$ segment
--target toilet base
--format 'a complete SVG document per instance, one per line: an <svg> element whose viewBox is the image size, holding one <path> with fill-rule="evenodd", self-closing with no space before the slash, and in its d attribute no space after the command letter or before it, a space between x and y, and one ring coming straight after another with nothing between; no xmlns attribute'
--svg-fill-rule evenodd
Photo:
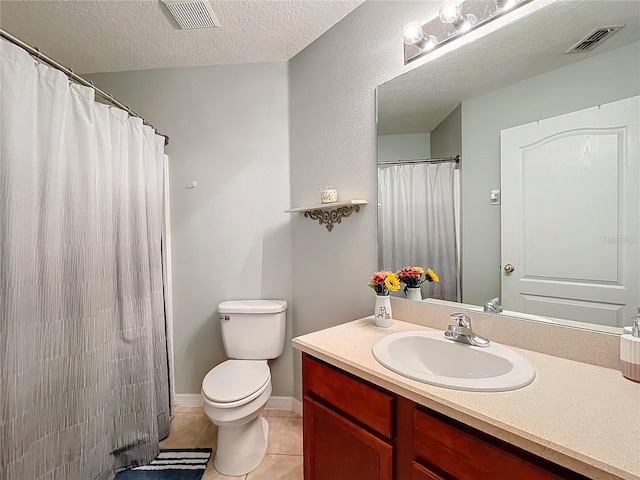
<svg viewBox="0 0 640 480"><path fill-rule="evenodd" d="M240 476L245 475L253 470L262 462L267 449L269 425L266 419L259 414L256 418L245 424L233 427L223 426L218 426L217 449L214 460L214 466L219 473L229 476Z"/></svg>

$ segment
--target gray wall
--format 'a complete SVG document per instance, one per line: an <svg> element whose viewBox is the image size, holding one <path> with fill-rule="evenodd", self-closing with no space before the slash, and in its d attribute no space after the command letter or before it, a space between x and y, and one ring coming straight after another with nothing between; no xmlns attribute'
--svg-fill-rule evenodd
<svg viewBox="0 0 640 480"><path fill-rule="evenodd" d="M202 379L209 369L225 359L216 309L219 302L230 299L271 298L291 300L291 245L290 216L282 212L290 207L288 89L288 75L286 62L229 66L171 69L91 75L91 80L144 116L172 138L166 152L170 158L172 255L173 263L175 372L177 393L199 393ZM272 366L274 395L289 396L293 394L293 363L290 345L292 318L290 314L285 352ZM193 179L199 181L196 189L186 189Z"/></svg>
<svg viewBox="0 0 640 480"><path fill-rule="evenodd" d="M293 266L293 295L295 299L294 335L299 335L369 315L373 309L374 295L366 282L377 267L377 248L376 239L377 213L375 97L374 93L376 86L419 64L403 67L403 47L400 33L407 22L436 16L439 2L389 2L367 1L295 57L289 62L291 186L292 203L296 206L318 204L318 189L325 184L337 184L341 198L364 198L370 203L330 231L298 214L292 218ZM300 396L301 382L300 356L296 353L296 397Z"/></svg>
<svg viewBox="0 0 640 480"><path fill-rule="evenodd" d="M429 158L430 154L430 133L417 133L413 134L381 135L377 137L377 162L401 160L409 160L414 159Z"/></svg>
<svg viewBox="0 0 640 480"><path fill-rule="evenodd" d="M197 393L203 375L212 365L224 359L215 309L223 299L258 297L296 298L287 318L295 336L369 315L374 298L366 283L377 264L376 227L376 169L375 86L425 62L417 61L404 68L400 33L406 22L436 17L440 2L388 2L368 1L289 61L288 88L285 64L266 64L93 75L94 81L150 119L173 138L166 152L171 156L172 229L174 237L175 339L178 392ZM337 184L341 198L366 198L370 203L330 231L299 214L292 214L289 233L289 217L281 213L286 207L318 204L321 185ZM463 208L468 208L466 234L487 244L500 228L488 233L472 223L476 214L488 214L495 225L497 211L485 211L485 195L499 177L498 167L486 169L480 162L470 165L465 178L469 186L463 198ZM301 395L300 355L288 349L273 368L274 395ZM487 111L473 105L468 113L463 103L463 123L487 119ZM489 262L471 262L469 280L476 283L487 264L496 267L494 255ZM463 144L463 153L474 144L494 134L483 130ZM604 70L595 79L579 78L597 91L599 77L607 77ZM502 101L502 109L491 116L512 115L512 106ZM193 179L200 181L197 190L183 189ZM558 90L555 85L545 85L545 92ZM473 258L474 249L469 242L467 254ZM291 389L291 375L295 375L295 388ZM287 120L287 87L290 116ZM554 105L557 99L540 101Z"/></svg>
<svg viewBox="0 0 640 480"><path fill-rule="evenodd" d="M431 157L436 158L440 158L451 157L461 155L462 149L462 122L461 105L458 105L431 133Z"/></svg>
<svg viewBox="0 0 640 480"><path fill-rule="evenodd" d="M640 59L637 54L640 45L635 43L485 94L462 103L462 129L463 133L461 178L462 206L462 283L463 302L473 304L482 304L489 299L500 295L500 208L489 204L490 189L500 189L500 130L507 128L640 94ZM435 142L432 134L432 150Z"/></svg>

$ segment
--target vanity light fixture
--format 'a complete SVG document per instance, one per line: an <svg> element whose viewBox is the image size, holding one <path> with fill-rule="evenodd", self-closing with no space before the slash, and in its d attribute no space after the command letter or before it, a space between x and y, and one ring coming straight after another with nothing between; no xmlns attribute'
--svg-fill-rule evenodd
<svg viewBox="0 0 640 480"><path fill-rule="evenodd" d="M496 6L503 11L509 10L515 6L517 2L517 0L495 0Z"/></svg>
<svg viewBox="0 0 640 480"><path fill-rule="evenodd" d="M492 20L503 14L527 3L532 0L447 0L442 5L439 11L439 17L421 25L419 22L410 22L403 28L404 54L405 65L451 40L470 31L475 28Z"/></svg>
<svg viewBox="0 0 640 480"><path fill-rule="evenodd" d="M464 15L462 13L462 1L446 1L441 7L439 11L439 17L442 22L451 25L456 31L463 32L467 32L476 24L478 19L475 15L469 13Z"/></svg>
<svg viewBox="0 0 640 480"><path fill-rule="evenodd" d="M432 50L439 43L436 37L432 35L425 35L420 24L417 22L411 22L406 25L403 31L403 40L405 44L414 45L424 51Z"/></svg>

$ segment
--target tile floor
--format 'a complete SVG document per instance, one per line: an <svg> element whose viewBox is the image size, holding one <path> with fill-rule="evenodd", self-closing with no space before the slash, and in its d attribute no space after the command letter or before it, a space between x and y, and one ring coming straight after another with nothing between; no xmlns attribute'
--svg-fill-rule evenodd
<svg viewBox="0 0 640 480"><path fill-rule="evenodd" d="M266 418L270 425L268 449L264 460L255 470L244 476L236 477L225 476L217 472L213 465L213 459L215 452L217 435L217 427L211 423L204 413L201 407L176 407L175 416L171 424L169 437L160 443L160 448L213 448L213 453L202 480L303 480L302 445L302 419L296 412L281 410L266 410Z"/></svg>

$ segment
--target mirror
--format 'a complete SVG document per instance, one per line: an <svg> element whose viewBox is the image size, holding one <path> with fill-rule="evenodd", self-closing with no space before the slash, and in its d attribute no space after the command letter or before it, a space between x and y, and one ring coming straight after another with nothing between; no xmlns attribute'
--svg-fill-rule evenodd
<svg viewBox="0 0 640 480"><path fill-rule="evenodd" d="M582 129L580 146L588 145L588 151L560 156L557 143L539 158L575 158L575 165L536 163L542 166L525 180L502 167L508 156L501 153L506 138L518 134L520 126L548 125L588 109L607 111L626 99L640 96L640 3L606 0L552 2L482 37L440 55L426 54L420 66L378 86L378 239L380 268L395 270L408 265L433 268L440 276L441 284L423 284L422 295L429 301L457 301L479 310L493 298L500 297L505 311L529 320L555 321L618 333L621 326L631 324L632 307L640 303L639 165L638 138L626 125L617 133L607 127L615 148L608 161L612 169L591 176L593 186L581 183L584 157L599 163L596 145L600 140ZM537 209L545 209L532 230L513 211L513 186L518 184ZM565 53L598 28L625 25L589 51ZM536 284L532 292L517 294L518 302L502 298L511 276L516 273ZM514 260L503 257L510 232L521 236ZM570 204L574 210L583 205L593 209L580 214L587 230L575 227L576 213L562 208ZM562 297L549 300L548 293L535 289L543 279ZM597 267L586 276L587 266L596 266L604 256L608 259L607 273ZM608 298L590 290L596 283L614 294ZM537 268L545 262L558 270L553 274L539 273ZM567 302L568 290L578 286L588 288ZM417 177L428 184L429 193L416 192ZM637 120L640 111L632 99L626 107ZM420 212L416 213L415 195L423 198ZM535 141L521 140L520 151ZM508 262L514 265L515 272L505 272ZM538 183L524 184L536 175ZM460 154L459 165L450 159ZM573 262L576 271L567 270ZM611 209L599 210L606 203Z"/></svg>

